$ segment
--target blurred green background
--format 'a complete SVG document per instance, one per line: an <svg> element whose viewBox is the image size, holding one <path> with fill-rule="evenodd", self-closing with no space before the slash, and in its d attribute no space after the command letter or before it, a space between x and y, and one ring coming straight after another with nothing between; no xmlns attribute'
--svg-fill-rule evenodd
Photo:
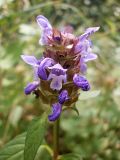
<svg viewBox="0 0 120 160"><path fill-rule="evenodd" d="M95 26L100 26L100 30L92 36L94 46L93 50L98 56L97 60L88 64L88 69L87 76L92 86L92 90L101 90L100 94L96 98L81 99L76 105L81 116L77 116L73 110L62 114L61 122L60 141L60 153L76 152L81 154L84 160L120 160L120 1L118 0L57 0L0 0L0 147L17 135L25 131L30 121L35 115L39 115L42 111L42 107L40 104L39 99L36 100L33 95L25 96L23 90L25 85L30 81L32 81L33 74L31 68L22 62L20 55L24 53L25 54L34 55L39 58L43 52L43 48L38 43L40 36L40 29L37 24L35 19L37 15L41 14L47 17L54 26L59 28L68 24L73 26L75 35L79 35L83 32L85 28ZM51 127L50 127L45 137L50 145L52 141Z"/></svg>

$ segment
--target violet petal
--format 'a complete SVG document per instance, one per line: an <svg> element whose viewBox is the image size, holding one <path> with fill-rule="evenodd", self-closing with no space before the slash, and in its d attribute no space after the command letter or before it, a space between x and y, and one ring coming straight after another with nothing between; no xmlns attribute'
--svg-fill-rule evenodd
<svg viewBox="0 0 120 160"><path fill-rule="evenodd" d="M85 63L83 58L81 56L80 61L80 72L83 74L85 74L87 69L87 65Z"/></svg>
<svg viewBox="0 0 120 160"><path fill-rule="evenodd" d="M87 53L91 51L92 43L90 40L86 39L84 40L79 40L75 47L75 53L80 53L81 55L85 55Z"/></svg>
<svg viewBox="0 0 120 160"><path fill-rule="evenodd" d="M47 77L46 69L51 66L55 63L53 59L49 58L47 58L43 59L43 60L40 64L38 68L38 75L41 79L46 80L47 80L48 76Z"/></svg>
<svg viewBox="0 0 120 160"><path fill-rule="evenodd" d="M97 57L97 55L93 53L88 53L84 58L83 56L84 62L87 62L91 60L95 60Z"/></svg>
<svg viewBox="0 0 120 160"><path fill-rule="evenodd" d="M62 79L59 75L59 77L56 77L52 79L50 86L51 89L56 90L60 90L62 87Z"/></svg>
<svg viewBox="0 0 120 160"><path fill-rule="evenodd" d="M48 42L48 38L51 34L52 36L52 31L51 30L46 28L46 29L42 31L40 41L39 39L39 44L44 45L48 45L49 43Z"/></svg>
<svg viewBox="0 0 120 160"><path fill-rule="evenodd" d="M52 27L47 18L41 15L38 15L36 19L38 24L41 28L42 30L43 28L43 30L47 28L52 29Z"/></svg>
<svg viewBox="0 0 120 160"><path fill-rule="evenodd" d="M48 36L52 35L52 27L48 20L46 19L48 18L43 17L45 16L40 15L38 16L37 16L36 20L37 18L37 22L40 27L42 31L40 40L39 41L40 44L43 45L47 45L48 43Z"/></svg>
<svg viewBox="0 0 120 160"><path fill-rule="evenodd" d="M100 27L91 27L86 29L84 34L83 34L78 38L81 40L83 40L87 38L97 31L98 31Z"/></svg>
<svg viewBox="0 0 120 160"><path fill-rule="evenodd" d="M39 80L38 71L38 67L33 67L34 80L37 81Z"/></svg>
<svg viewBox="0 0 120 160"><path fill-rule="evenodd" d="M51 67L47 67L52 70L54 71L52 72L57 72L57 71L61 73L62 74L64 74L67 70L68 69L64 69L59 63L55 64L55 65ZM56 74L58 73L53 73Z"/></svg>
<svg viewBox="0 0 120 160"><path fill-rule="evenodd" d="M38 60L33 56L23 55L21 55L21 57L23 60L24 61L28 64L34 66L38 66L37 62L38 64Z"/></svg>
<svg viewBox="0 0 120 160"><path fill-rule="evenodd" d="M85 74L87 69L87 64L83 63L81 64L80 65L80 72L83 74Z"/></svg>

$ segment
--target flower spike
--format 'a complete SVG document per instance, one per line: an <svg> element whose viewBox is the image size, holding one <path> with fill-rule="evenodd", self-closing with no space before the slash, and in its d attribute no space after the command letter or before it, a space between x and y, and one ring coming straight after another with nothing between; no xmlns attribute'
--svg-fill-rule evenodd
<svg viewBox="0 0 120 160"><path fill-rule="evenodd" d="M68 106L74 106L78 98L80 91L86 91L90 90L90 85L88 81L84 75L87 70L87 62L97 59L97 55L93 53L92 48L93 45L89 37L94 33L99 30L100 27L91 27L87 28L83 34L77 37L73 33L73 29L70 25L60 30L53 27L52 26L47 18L42 15L38 15L36 20L41 30L41 37L39 41L39 45L44 45L44 50L42 58L38 60L34 56L20 55L24 62L32 66L34 73L34 81L30 83L25 87L24 91L26 95L33 93L40 98L41 102L42 102L50 106L52 102L52 113L48 117L49 121L54 121L58 119L61 114L63 105Z"/></svg>

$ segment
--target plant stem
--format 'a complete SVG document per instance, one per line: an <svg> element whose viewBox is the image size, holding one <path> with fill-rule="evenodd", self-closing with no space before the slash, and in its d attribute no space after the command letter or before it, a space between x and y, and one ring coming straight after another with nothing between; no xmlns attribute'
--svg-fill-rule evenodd
<svg viewBox="0 0 120 160"><path fill-rule="evenodd" d="M54 150L53 156L53 160L57 160L57 158L59 154L59 122L60 120L59 119L54 122L53 131L53 152Z"/></svg>

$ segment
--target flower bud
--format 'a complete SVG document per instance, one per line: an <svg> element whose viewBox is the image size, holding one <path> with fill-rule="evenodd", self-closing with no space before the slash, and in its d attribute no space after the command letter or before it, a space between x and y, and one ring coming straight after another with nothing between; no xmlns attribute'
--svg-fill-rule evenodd
<svg viewBox="0 0 120 160"><path fill-rule="evenodd" d="M58 100L60 104L62 104L69 99L68 92L67 90L63 90L63 92L62 90L58 97Z"/></svg>
<svg viewBox="0 0 120 160"><path fill-rule="evenodd" d="M33 91L39 86L39 82L37 81L33 81L35 82L30 83L25 87L24 91L27 96L29 94Z"/></svg>
<svg viewBox="0 0 120 160"><path fill-rule="evenodd" d="M85 77L78 74L75 74L73 78L73 80L74 84L80 88L84 91L86 91L90 90L90 85L86 78Z"/></svg>
<svg viewBox="0 0 120 160"><path fill-rule="evenodd" d="M56 103L52 105L52 113L49 115L48 116L49 121L54 121L59 118L60 115L62 110L62 105L60 103Z"/></svg>

